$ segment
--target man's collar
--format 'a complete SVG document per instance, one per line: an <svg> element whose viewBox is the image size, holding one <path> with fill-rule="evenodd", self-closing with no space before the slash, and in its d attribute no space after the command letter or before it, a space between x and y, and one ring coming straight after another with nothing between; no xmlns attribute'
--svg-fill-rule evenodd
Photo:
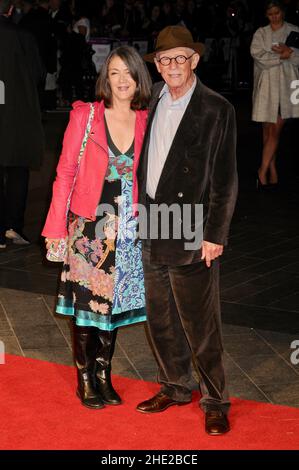
<svg viewBox="0 0 299 470"><path fill-rule="evenodd" d="M192 94L196 86L197 82L197 78L195 74L194 73L194 78L193 82L191 86L183 96L174 101L171 102L174 104L178 104L181 102L179 101L184 101L187 97L187 95ZM165 83L159 95L159 99L165 94L167 93L170 94L169 88L167 84L168 83Z"/></svg>

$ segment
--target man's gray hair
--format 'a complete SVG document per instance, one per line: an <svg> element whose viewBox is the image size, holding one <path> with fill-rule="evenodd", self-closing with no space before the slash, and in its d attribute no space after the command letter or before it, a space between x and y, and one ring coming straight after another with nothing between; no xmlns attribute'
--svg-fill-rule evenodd
<svg viewBox="0 0 299 470"><path fill-rule="evenodd" d="M6 14L10 11L9 10L13 4L13 1L11 0L0 0L0 15Z"/></svg>

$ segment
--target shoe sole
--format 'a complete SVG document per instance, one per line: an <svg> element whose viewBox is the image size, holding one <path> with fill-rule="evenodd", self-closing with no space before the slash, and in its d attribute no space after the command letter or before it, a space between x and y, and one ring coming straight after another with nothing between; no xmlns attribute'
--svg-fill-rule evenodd
<svg viewBox="0 0 299 470"><path fill-rule="evenodd" d="M14 236L13 234L6 232L5 237L13 243L19 245L29 245L31 242L27 240L20 236Z"/></svg>
<svg viewBox="0 0 299 470"><path fill-rule="evenodd" d="M229 429L225 430L227 431L215 433L209 432L206 431L207 434L211 436L218 436L223 435L230 431L230 427Z"/></svg>
<svg viewBox="0 0 299 470"><path fill-rule="evenodd" d="M7 236L5 237L13 243L13 244L22 245L30 245L30 242L29 241L17 239L18 238L8 237Z"/></svg>
<svg viewBox="0 0 299 470"><path fill-rule="evenodd" d="M79 393L77 392L76 391L76 395L80 401L83 406L89 409L93 409L98 410L98 409L102 409L106 406L103 404L104 405L94 406L88 405L83 402L81 397Z"/></svg>
<svg viewBox="0 0 299 470"><path fill-rule="evenodd" d="M123 403L120 397L120 401L112 402L110 402L104 399L103 394L101 392L100 387L101 383L98 383L97 379L96 381L97 385L96 388L98 392L101 397L101 399L105 405L113 406L117 406L122 404Z"/></svg>
<svg viewBox="0 0 299 470"><path fill-rule="evenodd" d="M28 242L24 240L19 240L11 238L10 240L11 240L13 244L26 246L31 244L29 243L31 242Z"/></svg>
<svg viewBox="0 0 299 470"><path fill-rule="evenodd" d="M103 399L104 398L101 398L104 404L106 405L113 406L117 406L123 404L123 402L122 401L118 402L112 403Z"/></svg>
<svg viewBox="0 0 299 470"><path fill-rule="evenodd" d="M136 408L137 411L146 414L150 414L162 412L168 409L169 407L174 406L182 406L192 403L190 402L179 402L177 403L172 403L166 406L162 409L157 410L149 411L142 410L138 408Z"/></svg>

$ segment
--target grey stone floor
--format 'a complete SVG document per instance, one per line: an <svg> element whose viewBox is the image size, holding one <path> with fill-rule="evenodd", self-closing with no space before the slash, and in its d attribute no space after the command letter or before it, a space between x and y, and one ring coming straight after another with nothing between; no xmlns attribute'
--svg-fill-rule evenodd
<svg viewBox="0 0 299 470"><path fill-rule="evenodd" d="M292 340L299 340L299 229L298 217L299 187L298 169L293 162L290 129L286 129L283 138L288 151L281 169L283 184L278 192L260 193L255 191L254 172L257 161L250 155L260 153L258 128L245 125L248 109L240 104L239 119L239 146L238 151L240 182L240 194L231 232L230 242L222 258L221 277L222 312L226 367L232 396L299 407L299 366L290 362ZM34 243L27 247L20 247L11 244L0 252L0 338L5 344L5 352L65 364L72 364L71 339L68 320L54 314L55 296L59 271L57 265L46 262L39 235L49 200L50 186L59 151L59 144L67 116L52 114L46 116L45 127L47 138L47 154L42 170L32 174L26 217L25 231ZM146 338L144 324L120 329L113 364L113 372L127 377L156 381L156 365Z"/></svg>

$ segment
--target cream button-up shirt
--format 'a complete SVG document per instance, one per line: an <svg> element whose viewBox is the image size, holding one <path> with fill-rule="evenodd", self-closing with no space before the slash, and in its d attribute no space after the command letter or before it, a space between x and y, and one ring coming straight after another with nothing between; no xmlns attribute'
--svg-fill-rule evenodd
<svg viewBox="0 0 299 470"><path fill-rule="evenodd" d="M154 199L161 174L167 157L179 125L189 103L195 88L197 81L195 76L191 87L180 99L173 101L167 84L165 84L160 93L159 97L160 99L156 110L151 129L148 159L147 179L146 188L147 193L150 198Z"/></svg>

